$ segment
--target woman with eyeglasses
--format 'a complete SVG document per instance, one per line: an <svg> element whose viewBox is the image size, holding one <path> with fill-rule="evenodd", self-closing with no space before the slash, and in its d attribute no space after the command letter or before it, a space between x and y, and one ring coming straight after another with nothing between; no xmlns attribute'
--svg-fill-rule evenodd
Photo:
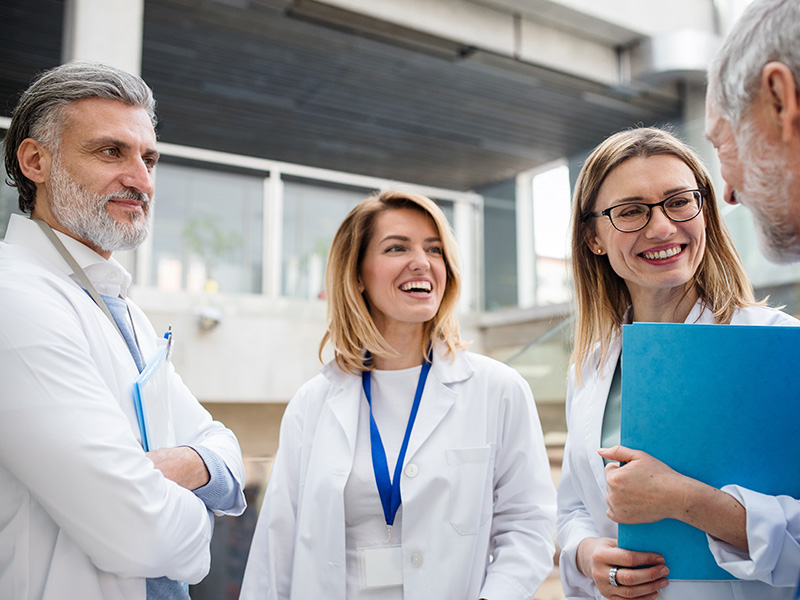
<svg viewBox="0 0 800 600"><path fill-rule="evenodd" d="M560 573L567 598L675 598L683 600L750 599L769 600L791 598L792 590L756 581L669 582L669 566L658 553L626 551L617 547L617 522L648 522L674 517L706 532L712 552L722 567L725 560L748 560L749 554L765 551L765 547L748 547L748 533L759 526L759 514L748 514L737 498L738 486L716 489L679 474L648 454L620 446L621 352L621 326L632 321L764 325L798 325L794 318L755 301L751 286L718 211L710 176L693 151L669 133L657 128L641 128L617 133L598 146L588 158L576 182L572 213L572 254L577 320L567 396L568 435L558 496Z"/></svg>

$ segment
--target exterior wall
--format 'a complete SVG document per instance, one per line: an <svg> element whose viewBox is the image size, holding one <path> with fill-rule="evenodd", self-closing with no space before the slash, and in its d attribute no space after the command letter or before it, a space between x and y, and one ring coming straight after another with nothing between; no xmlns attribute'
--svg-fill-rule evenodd
<svg viewBox="0 0 800 600"><path fill-rule="evenodd" d="M609 85L615 85L625 78L618 58L618 48L652 36L682 30L716 33L719 26L713 2L685 0L671 3L618 0L607 2L593 2L589 0L441 0L434 2L416 0L400 3L395 0L323 0L320 4L338 8L491 53L548 68Z"/></svg>
<svg viewBox="0 0 800 600"><path fill-rule="evenodd" d="M656 85L660 94L681 95L685 105L684 134L716 170L716 157L703 136L704 89L700 70L687 72L686 65L648 64L640 49L644 40L687 30L706 35L692 37L701 45L726 28L735 0L724 2L679 0L669 3L653 0L419 0L323 0L320 4L368 16L378 24L385 23L462 45L482 55L478 59L518 61L521 77L527 76L526 64L565 73L629 94ZM266 259L263 295L216 293L168 293L146 286L140 277L130 293L161 331L171 325L175 334L174 366L213 415L237 432L248 467L249 491L263 489L277 445L280 419L287 403L299 386L319 372L318 345L325 329L325 302L280 298L280 280ZM558 327L571 312L569 305L531 307L535 282L526 281L520 300L521 308L484 315L468 307L480 306L480 285L469 288L461 315L464 338L473 342L469 348L511 362L531 383L553 457L555 478L558 473L558 446L563 440L563 396L568 355L568 327ZM145 0L66 0L64 59L100 59L138 74L141 62L142 13ZM485 244L479 233L483 207L477 202L457 205L454 216L456 230L461 232L471 278L480 280L483 267L477 257ZM800 271L752 266L764 263L754 246L749 214L739 209L733 230L740 248L746 248L749 269L772 281L797 281ZM266 243L273 245L267 256L275 259L280 251L280 213L267 211ZM137 253L120 253L115 256L133 273L142 272L148 247ZM520 222L516 237L529 243L530 226ZM273 177L267 192L274 197L280 194L280 177ZM517 355L534 340L541 340L523 358ZM234 522L236 527L254 517L252 509L247 516ZM613 98L598 95L598 101L614 102ZM523 209L516 214L532 220ZM787 302L797 294L786 292ZM560 588L551 597L561 598ZM523 242L520 252L529 252Z"/></svg>
<svg viewBox="0 0 800 600"><path fill-rule="evenodd" d="M716 33L725 14L715 15L712 2L681 1L676 4L622 0L599 3L586 0L415 0L399 3L395 0L327 0L317 3L363 15L375 20L452 41L495 55L554 69L614 86L624 79L617 48L647 37L684 29ZM201 400L214 403L285 403L302 383L318 371L317 346L324 329L325 307L323 302L291 300L278 296L274 273L268 273L265 295L163 293L144 286L140 280L131 292L160 328L172 323L179 344L174 359L179 370ZM69 0L66 5L64 58L99 58L137 72L141 53L141 20L144 0ZM486 320L467 307L479 305L479 297L463 305L463 317L475 349L506 359L550 326L550 317L537 317L523 311L506 311ZM682 88L686 107L686 134L714 164L713 152L702 139L703 86L695 82ZM485 242L472 231L461 237L471 262L470 273L479 280L482 266L475 257ZM208 308L221 312L221 324L207 331L198 326L199 315ZM462 206L456 212L457 229L464 231L481 222ZM141 254L119 253L118 258L133 272L146 260ZM277 230L273 224L266 234L269 244ZM468 290L477 297L479 285ZM517 236L525 238L524 225Z"/></svg>

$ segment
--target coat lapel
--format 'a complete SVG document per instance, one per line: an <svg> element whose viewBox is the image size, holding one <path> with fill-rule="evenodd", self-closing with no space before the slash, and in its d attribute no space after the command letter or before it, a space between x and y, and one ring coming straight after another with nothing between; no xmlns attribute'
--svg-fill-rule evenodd
<svg viewBox="0 0 800 600"><path fill-rule="evenodd" d="M361 377L340 371L334 360L323 368L323 374L330 382L333 388L327 403L334 417L341 427L347 439L350 452L351 462L355 452L356 437L358 426L358 420L361 398Z"/></svg>
<svg viewBox="0 0 800 600"><path fill-rule="evenodd" d="M603 458L596 452L601 446L602 426L610 388L612 382L616 364L620 357L621 349L621 340L617 337L613 340L602 368L592 373L593 380L590 388L592 397L587 407L588 415L584 421L586 425L585 436L585 447L589 455L588 460L597 483L601 490L605 492L606 486Z"/></svg>
<svg viewBox="0 0 800 600"><path fill-rule="evenodd" d="M419 411L412 432L406 457L408 462L438 427L459 397L458 393L451 388L449 384L465 380L472 376L474 370L463 352L457 352L454 359L450 356L442 356L441 347L437 346L433 364L427 380L421 401Z"/></svg>

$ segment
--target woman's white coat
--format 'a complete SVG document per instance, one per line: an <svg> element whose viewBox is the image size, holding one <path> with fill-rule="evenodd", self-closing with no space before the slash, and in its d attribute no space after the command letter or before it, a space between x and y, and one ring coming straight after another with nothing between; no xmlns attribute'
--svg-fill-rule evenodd
<svg viewBox="0 0 800 600"><path fill-rule="evenodd" d="M582 375L582 385L577 387L574 364L569 377L566 403L568 434L558 495L558 540L561 550L559 566L566 598L602 598L592 580L581 573L576 566L577 547L585 537L602 537L617 538L617 524L606 516L606 485L603 458L596 453L601 446L601 431L606 404L616 364L621 351L620 338L614 338L604 363L598 366L599 354L594 352L587 362ZM676 582L661 591L661 597L685 600L772 600L793 598L791 588L772 587L757 581L715 582ZM739 325L775 325L798 326L798 320L777 310L759 306L737 310L730 324ZM713 314L698 302L685 320L686 323L713 324ZM713 541L712 546L730 546Z"/></svg>
<svg viewBox="0 0 800 600"><path fill-rule="evenodd" d="M484 597L529 600L552 569L555 496L540 425L528 384L512 368L483 356L459 351L454 358L435 356L409 443L401 485L404 595L408 598L462 599ZM333 362L300 389L288 407L282 423L280 445L252 545L241 598L346 600L344 488L353 465L359 409L364 409L360 376L344 373Z"/></svg>

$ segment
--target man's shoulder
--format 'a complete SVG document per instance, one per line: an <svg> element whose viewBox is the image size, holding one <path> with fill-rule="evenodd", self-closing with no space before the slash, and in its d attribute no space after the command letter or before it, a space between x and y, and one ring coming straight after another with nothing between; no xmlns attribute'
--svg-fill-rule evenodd
<svg viewBox="0 0 800 600"><path fill-rule="evenodd" d="M800 321L794 317L778 309L762 305L755 305L742 308L737 310L732 319L730 324L739 325L761 325L784 326L800 326Z"/></svg>
<svg viewBox="0 0 800 600"><path fill-rule="evenodd" d="M0 242L0 286L7 284L35 286L46 282L50 284L68 285L71 280L53 264L31 249L21 246Z"/></svg>
<svg viewBox="0 0 800 600"><path fill-rule="evenodd" d="M9 309L16 311L44 310L57 304L71 303L71 298L80 291L79 287L62 271L28 248L0 242L0 311L10 317Z"/></svg>

